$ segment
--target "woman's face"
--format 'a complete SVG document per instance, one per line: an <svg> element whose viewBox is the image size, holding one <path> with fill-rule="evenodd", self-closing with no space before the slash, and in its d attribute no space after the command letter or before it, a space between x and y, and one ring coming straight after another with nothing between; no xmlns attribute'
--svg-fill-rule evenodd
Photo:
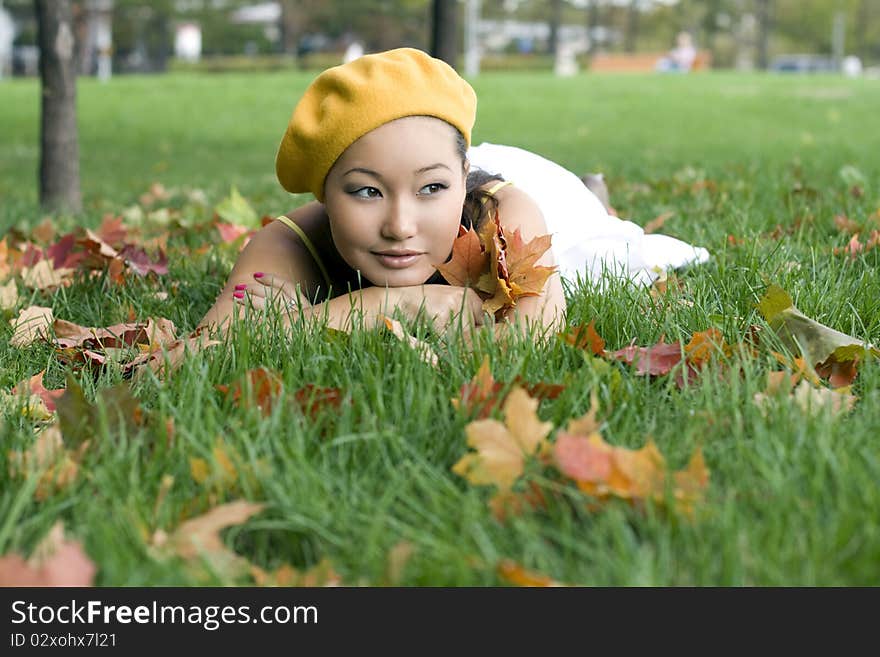
<svg viewBox="0 0 880 657"><path fill-rule="evenodd" d="M364 135L346 149L334 164L325 180L324 201L335 246L344 260L364 278L378 286L400 287L423 284L448 257L458 230L465 194L466 172L456 148L453 127L438 119L416 116L392 121Z"/></svg>

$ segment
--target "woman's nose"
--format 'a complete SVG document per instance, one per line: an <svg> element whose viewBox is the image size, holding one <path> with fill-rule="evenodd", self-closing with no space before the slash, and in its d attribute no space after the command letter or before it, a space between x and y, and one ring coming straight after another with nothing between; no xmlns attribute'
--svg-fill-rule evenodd
<svg viewBox="0 0 880 657"><path fill-rule="evenodd" d="M416 229L416 222L414 216L414 209L406 203L399 200L395 200L388 205L388 213L382 227L382 233L384 237L398 241L404 240L414 236Z"/></svg>

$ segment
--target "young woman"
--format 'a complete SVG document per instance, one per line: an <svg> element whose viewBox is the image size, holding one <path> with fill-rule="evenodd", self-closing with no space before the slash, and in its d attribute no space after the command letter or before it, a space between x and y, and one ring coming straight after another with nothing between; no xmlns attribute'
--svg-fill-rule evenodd
<svg viewBox="0 0 880 657"><path fill-rule="evenodd" d="M505 233L520 229L525 240L552 232L553 246L535 264L561 267L550 277L539 296L520 298L505 319L556 329L564 323L565 303L560 275L595 277L608 265L623 265L625 275L636 278L656 264L678 265L703 258L697 250L670 238L679 252L661 256L661 263L642 262L641 228L608 215L603 205L574 174L536 155L515 148L488 144L469 149L477 98L471 86L447 64L415 49L403 48L362 57L323 72L309 86L293 112L276 157L276 173L283 188L294 193L311 192L317 200L279 218L256 233L240 255L220 296L199 324L225 330L238 306L260 309L272 302L284 305L288 323L298 315L324 317L330 327L345 328L360 320L371 326L396 309L410 319L423 314L441 331L454 324L468 331L486 322L479 296L471 289L447 284L434 267L448 261L460 226L477 226L496 208Z"/></svg>

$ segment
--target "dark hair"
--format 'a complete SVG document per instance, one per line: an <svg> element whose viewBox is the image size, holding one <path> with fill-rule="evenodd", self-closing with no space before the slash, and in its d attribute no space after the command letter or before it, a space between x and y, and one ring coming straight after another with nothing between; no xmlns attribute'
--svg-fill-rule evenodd
<svg viewBox="0 0 880 657"><path fill-rule="evenodd" d="M497 200L481 188L490 181L504 181L503 177L497 174L491 174L480 169L472 169L468 175L466 182L466 195L462 211L461 226L477 229L490 211L497 209ZM453 127L456 140L456 148L464 166L467 156L467 143L462 133Z"/></svg>

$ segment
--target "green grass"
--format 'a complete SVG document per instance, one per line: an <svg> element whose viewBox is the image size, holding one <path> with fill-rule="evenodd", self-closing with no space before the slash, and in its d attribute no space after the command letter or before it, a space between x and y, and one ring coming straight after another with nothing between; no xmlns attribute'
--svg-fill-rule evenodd
<svg viewBox="0 0 880 657"><path fill-rule="evenodd" d="M130 385L111 369L100 376L75 375L97 412L88 449L75 484L41 501L33 497L34 480L10 476L8 455L33 443L33 425L14 406L4 411L0 455L0 552L29 552L58 518L97 564L99 585L180 585L204 583L179 563L155 559L148 538L220 503L240 498L267 503L266 511L225 534L228 543L260 566L308 566L327 557L346 583L381 584L390 548L405 539L416 547L402 579L404 585L497 585L496 562L507 557L564 582L588 585L869 585L880 584L880 363L864 362L855 383L856 408L844 417L808 416L785 400L764 416L751 401L776 365L768 346L756 357L739 357L722 379L707 377L681 391L666 377L651 381L620 365L598 366L556 339L504 347L482 339L470 351L429 334L441 365L434 371L386 333L362 332L334 340L316 328L286 338L270 330L239 327L226 344L191 358L165 383L151 377ZM732 344L743 341L751 324L764 325L754 306L769 280L782 284L805 315L875 344L880 343L880 248L852 259L830 253L848 241L832 223L836 213L873 228L880 201L880 136L872 128L880 98L877 81L725 74L682 76L588 76L560 81L544 74L498 74L475 80L480 100L475 139L531 148L577 172L604 171L618 213L643 224L665 211L675 212L662 231L710 249L711 263L680 274L683 290L653 304L645 291L615 285L602 295L587 285L569 289L569 325L595 321L609 348L684 338L715 325ZM75 217L54 217L62 228L99 225L102 214L131 207L154 180L170 188L205 191L208 207L176 199L185 219L201 221L235 184L261 215L280 213L306 200L286 195L274 180L273 157L288 116L309 75L271 73L257 75L117 77L108 85L79 81L81 172L86 211ZM465 452L465 418L448 401L489 354L495 379L559 382L567 386L560 398L542 401L538 415L558 427L588 410L591 392L598 392L607 442L637 448L651 435L672 467L681 468L699 444L712 474L706 500L695 520L658 508L634 509L619 501L588 512L586 497L571 491L542 510L499 524L485 505L492 491L469 484L449 469ZM95 327L126 321L130 303L138 317L165 316L187 332L205 312L224 281L235 253L221 246L201 256L181 256L182 245L197 246L209 236L191 232L172 238L169 276L116 288L100 277L20 302L52 306L56 317ZM36 203L38 88L32 80L0 84L0 230L35 226L43 216ZM266 418L257 409L233 407L213 386L238 380L260 364L280 372L287 392L309 383L342 388L346 402L307 420L294 404L281 404ZM68 372L47 345L10 349L11 328L0 326L0 391L45 368L47 388L62 387ZM234 486L204 487L190 476L190 457L208 458L218 438L234 453L241 476ZM121 430L103 391L119 383L130 388L153 420L144 431ZM850 164L864 177L864 194L856 199L840 170ZM156 500L165 474L175 478L161 505ZM165 417L174 417L174 440L164 440ZM789 229L778 241L769 235L777 225ZM158 289L171 293L164 303L151 295Z"/></svg>

